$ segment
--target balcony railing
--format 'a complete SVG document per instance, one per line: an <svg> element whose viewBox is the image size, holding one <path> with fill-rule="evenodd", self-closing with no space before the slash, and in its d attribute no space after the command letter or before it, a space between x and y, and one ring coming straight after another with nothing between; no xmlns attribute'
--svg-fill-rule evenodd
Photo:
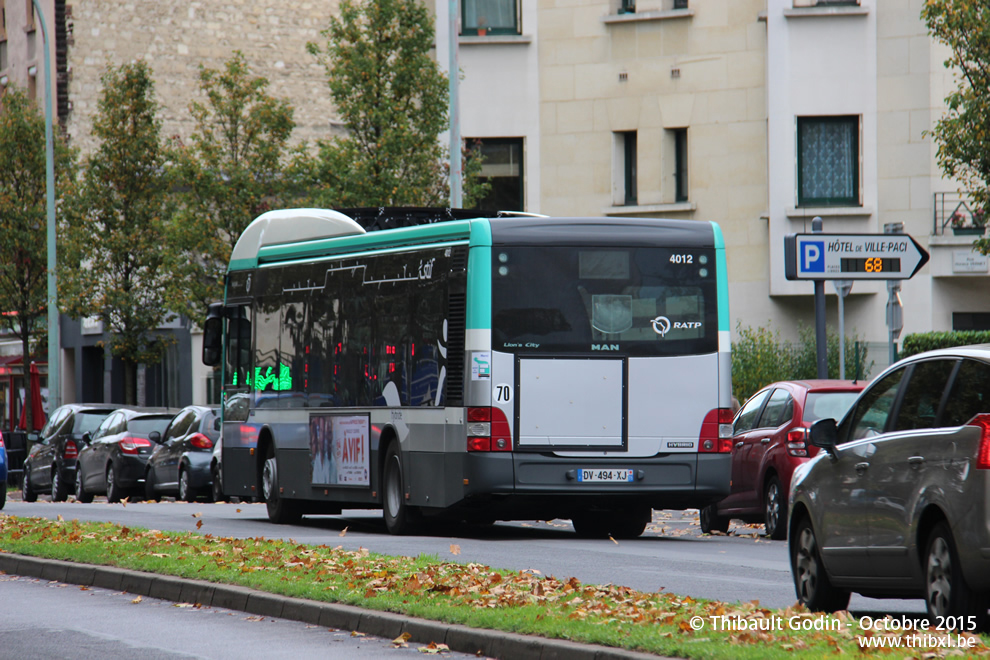
<svg viewBox="0 0 990 660"><path fill-rule="evenodd" d="M933 235L938 236L963 232L971 234L982 234L988 219L981 208L977 208L969 197L955 192L940 192L934 193L933 214Z"/></svg>

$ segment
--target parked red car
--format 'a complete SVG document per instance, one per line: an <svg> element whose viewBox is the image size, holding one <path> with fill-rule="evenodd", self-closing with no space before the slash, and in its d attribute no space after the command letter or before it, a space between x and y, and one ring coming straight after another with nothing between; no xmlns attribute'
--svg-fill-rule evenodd
<svg viewBox="0 0 990 660"><path fill-rule="evenodd" d="M792 472L797 467L819 451L808 442L808 429L815 420L826 418L841 419L866 385L864 381L826 380L778 381L756 392L738 411L733 422L733 446L730 496L702 510L700 517L702 532L727 531L730 519L737 519L750 523L764 523L767 537L779 540L787 537L787 505Z"/></svg>

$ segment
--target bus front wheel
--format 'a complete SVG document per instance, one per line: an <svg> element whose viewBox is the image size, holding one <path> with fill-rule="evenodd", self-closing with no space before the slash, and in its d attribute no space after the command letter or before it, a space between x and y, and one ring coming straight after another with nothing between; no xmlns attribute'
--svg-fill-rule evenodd
<svg viewBox="0 0 990 660"><path fill-rule="evenodd" d="M401 458L397 443L392 443L389 448L386 455L384 466L384 518L387 530L394 535L403 535L411 532L415 523L415 514L413 508L407 504L405 497L404 476Z"/></svg>
<svg viewBox="0 0 990 660"><path fill-rule="evenodd" d="M276 524L290 524L296 522L302 517L297 505L293 502L282 497L280 491L277 464L273 445L269 445L266 451L265 460L262 467L262 489L268 515L270 521Z"/></svg>

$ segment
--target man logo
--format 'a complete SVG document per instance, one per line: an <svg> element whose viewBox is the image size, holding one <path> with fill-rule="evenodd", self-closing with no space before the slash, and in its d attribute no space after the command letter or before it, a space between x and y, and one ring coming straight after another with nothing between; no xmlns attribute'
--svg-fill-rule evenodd
<svg viewBox="0 0 990 660"><path fill-rule="evenodd" d="M619 344L591 344L591 350L596 351L619 351Z"/></svg>
<svg viewBox="0 0 990 660"><path fill-rule="evenodd" d="M659 316L651 321L654 331L662 337L664 337L671 327L671 322L666 316Z"/></svg>

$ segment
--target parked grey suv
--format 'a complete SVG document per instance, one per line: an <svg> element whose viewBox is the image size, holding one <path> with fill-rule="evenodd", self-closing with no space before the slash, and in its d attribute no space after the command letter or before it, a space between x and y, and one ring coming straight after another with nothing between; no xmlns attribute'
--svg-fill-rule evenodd
<svg viewBox="0 0 990 660"><path fill-rule="evenodd" d="M878 598L925 598L932 626L968 629L986 629L990 602L990 344L932 351L907 358L889 367L862 393L840 423L824 418L811 427L811 443L825 450L794 471L790 501L789 535L792 570L798 599L811 609L832 611L846 608L851 592Z"/></svg>

